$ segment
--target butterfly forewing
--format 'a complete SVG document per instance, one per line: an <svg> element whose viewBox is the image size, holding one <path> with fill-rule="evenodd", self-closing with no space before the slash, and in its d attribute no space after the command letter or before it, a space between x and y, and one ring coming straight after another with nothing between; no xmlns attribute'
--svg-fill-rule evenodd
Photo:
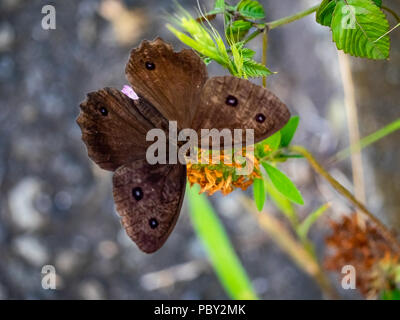
<svg viewBox="0 0 400 320"><path fill-rule="evenodd" d="M113 180L113 191L116 208L121 217L122 223L128 235L138 246L143 251L147 253L153 252L159 249L164 243L173 229L175 225L180 212L186 184L186 167L182 165L149 165L146 160L138 160L120 168L114 173Z"/></svg>
<svg viewBox="0 0 400 320"><path fill-rule="evenodd" d="M177 121L179 129L189 128L192 122L200 96L201 90L207 79L207 73L206 66L198 55L194 51L186 49L179 52L174 52L172 46L158 38L153 41L143 41L138 48L133 49L125 70L127 78L136 92L148 101L164 115L169 121Z"/></svg>
<svg viewBox="0 0 400 320"><path fill-rule="evenodd" d="M143 158L145 156L146 146L145 140L146 132L153 126L136 111L134 101L115 89L106 88L95 92L89 93L87 99L80 105L81 111L77 121L82 131L82 138L87 147L89 157L103 169L114 171L118 167L135 159Z"/></svg>

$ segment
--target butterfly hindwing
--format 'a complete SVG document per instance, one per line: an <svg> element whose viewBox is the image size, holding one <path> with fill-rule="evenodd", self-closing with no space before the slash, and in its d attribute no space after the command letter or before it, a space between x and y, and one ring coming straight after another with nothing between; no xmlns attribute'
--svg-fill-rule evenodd
<svg viewBox="0 0 400 320"><path fill-rule="evenodd" d="M145 159L135 161L118 169L114 174L113 179L113 191L116 208L121 218L122 223L128 235L138 246L143 251L147 253L151 253L159 249L164 243L173 229L179 215L185 190L186 182L186 167L182 165L149 165Z"/></svg>

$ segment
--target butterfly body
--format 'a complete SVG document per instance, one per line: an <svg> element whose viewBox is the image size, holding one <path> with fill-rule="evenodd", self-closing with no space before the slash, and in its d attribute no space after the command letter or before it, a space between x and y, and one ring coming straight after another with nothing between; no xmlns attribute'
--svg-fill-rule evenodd
<svg viewBox="0 0 400 320"><path fill-rule="evenodd" d="M143 41L138 48L133 49L126 67L126 75L139 99L132 99L120 91L112 88L106 88L88 94L87 99L80 105L81 111L77 121L82 131L82 138L87 147L89 157L102 168L113 172L113 194L116 207L126 232L142 251L149 253L156 251L164 244L175 225L178 218L184 196L186 181L186 166L181 164L150 164L146 159L146 151L152 143L145 138L151 129L159 129L169 135L171 121L176 121L177 131L187 128L194 130L201 137L201 129L254 129L255 142L262 140L282 128L291 116L285 105L271 92L246 80L229 76L208 78L205 64L194 51L186 49L175 53L171 46L159 38L153 41ZM174 141L166 141L175 144L179 147L184 142Z"/></svg>

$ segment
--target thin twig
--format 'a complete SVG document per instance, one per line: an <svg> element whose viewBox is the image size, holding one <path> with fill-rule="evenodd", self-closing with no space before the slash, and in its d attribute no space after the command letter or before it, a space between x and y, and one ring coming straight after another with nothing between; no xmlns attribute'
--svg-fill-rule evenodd
<svg viewBox="0 0 400 320"><path fill-rule="evenodd" d="M397 21L399 24L400 22L400 18L398 14L397 16L397 13L391 9L383 5L382 4L381 8L386 11L390 13Z"/></svg>
<svg viewBox="0 0 400 320"><path fill-rule="evenodd" d="M258 29L256 30L252 33L244 40L244 44L246 44L255 38L262 33L263 33L264 29Z"/></svg>
<svg viewBox="0 0 400 320"><path fill-rule="evenodd" d="M243 40L245 44L252 40L262 33L263 33L266 28L268 31L276 28L290 23L298 20L317 11L319 7L319 5L317 5L303 11L297 13L293 15L289 16L263 24L254 24L253 26L257 28L254 32L249 35L247 39Z"/></svg>
<svg viewBox="0 0 400 320"><path fill-rule="evenodd" d="M285 25L298 20L317 11L320 6L320 4L319 4L290 16L286 17L270 22L267 23L268 26L270 30L274 29L280 26Z"/></svg>
<svg viewBox="0 0 400 320"><path fill-rule="evenodd" d="M269 29L265 28L263 34L263 50L262 59L262 63L265 67L267 64L267 59L268 41L268 30ZM266 76L263 76L262 79L262 83L264 88L266 88L267 83Z"/></svg>
<svg viewBox="0 0 400 320"><path fill-rule="evenodd" d="M378 218L373 215L364 205L356 199L352 193L343 186L326 171L316 160L308 150L301 146L293 146L289 148L295 152L299 153L305 157L316 172L325 178L331 185L331 186L346 198L357 208L361 210L376 226L379 230L382 235L388 242L388 243L396 253L400 254L400 244L397 239Z"/></svg>
<svg viewBox="0 0 400 320"><path fill-rule="evenodd" d="M340 51L338 51L339 64L344 93L344 101L347 117L347 124L349 135L350 145L355 145L360 139L358 114L353 79L349 59L347 55ZM354 191L355 196L360 202L365 203L366 201L363 164L361 150L359 149L351 154L351 164L353 177ZM365 229L365 222L359 210L357 210L357 221L361 229Z"/></svg>

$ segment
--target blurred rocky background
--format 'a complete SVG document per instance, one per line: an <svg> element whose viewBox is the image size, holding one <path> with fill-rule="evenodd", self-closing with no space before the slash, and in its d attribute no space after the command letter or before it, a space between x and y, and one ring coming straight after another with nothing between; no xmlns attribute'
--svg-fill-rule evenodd
<svg viewBox="0 0 400 320"><path fill-rule="evenodd" d="M130 50L144 38L163 37L178 49L183 47L165 28L165 12L174 12L173 2L156 0L86 0L78 1L0 0L0 299L228 299L208 262L204 251L192 228L185 203L177 227L164 247L152 256L144 254L128 239L121 227L114 209L111 190L111 174L99 169L89 160L75 120L79 112L79 104L88 92L107 86L119 88L126 84L124 69ZM311 149L323 163L348 143L342 84L339 71L337 53L329 29L316 24L312 16L270 32L268 67L280 73L269 78L268 86L302 119L294 141ZM228 196L215 195L211 198L260 297L264 299L318 299L324 297L315 282L296 267L293 263L258 226L253 217L237 204L234 193ZM400 31L392 33L393 45L390 62L368 62L358 59L353 60L362 136L371 133L399 116ZM399 132L366 151L364 158L368 206L393 228L399 227ZM304 216L328 200L334 204L326 217L319 221L312 235L321 253L325 236L328 232L326 219L351 212L345 201L313 173L304 160L293 160L282 167L300 188L306 200L306 206L299 209ZM319 1L263 1L269 21L289 15L313 5ZM57 290L43 290L41 284L41 269L46 264L54 265L57 271ZM351 189L351 168L348 160L329 167L331 173ZM56 7L56 30L43 30L41 9L46 3ZM195 0L179 0L180 4L194 13L197 5ZM208 71L213 75L225 72L212 64ZM213 1L201 1L201 5L211 9ZM256 40L251 45L260 52L260 41ZM279 217L273 206L268 202L267 209ZM400 11L399 3L390 3L394 10Z"/></svg>

